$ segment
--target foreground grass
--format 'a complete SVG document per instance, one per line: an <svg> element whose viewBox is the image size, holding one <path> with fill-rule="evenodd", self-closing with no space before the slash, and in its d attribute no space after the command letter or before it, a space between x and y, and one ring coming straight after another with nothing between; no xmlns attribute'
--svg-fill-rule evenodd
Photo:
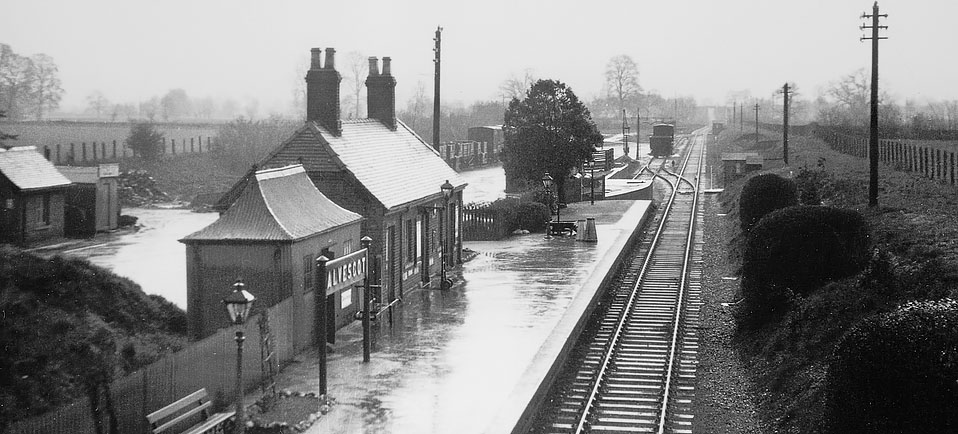
<svg viewBox="0 0 958 434"><path fill-rule="evenodd" d="M765 420L782 432L797 433L820 433L824 406L823 385L828 362L839 338L851 327L865 317L890 311L907 301L958 297L958 217L955 212L958 199L954 187L922 179L905 172L897 172L886 166L880 168L879 207L867 207L868 161L834 152L817 140L809 137L793 137L790 141L790 166L770 170L783 176L794 177L803 169L814 172L824 205L860 210L870 224L875 255L865 271L856 276L830 283L795 303L792 309L780 317L757 328L740 327L734 340L745 365L750 366L755 395ZM738 219L738 196L744 183L740 181L727 186L722 198L730 219ZM721 153L747 149L751 140L740 140L737 133L727 132L721 136ZM743 235L737 234L729 240L729 262L740 264ZM768 157L780 156L781 149L773 147L762 152Z"/></svg>

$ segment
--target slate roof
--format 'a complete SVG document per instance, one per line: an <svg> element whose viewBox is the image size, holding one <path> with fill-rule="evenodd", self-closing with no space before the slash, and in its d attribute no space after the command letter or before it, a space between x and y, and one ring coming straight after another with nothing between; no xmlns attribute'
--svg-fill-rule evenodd
<svg viewBox="0 0 958 434"><path fill-rule="evenodd" d="M30 191L63 187L72 183L56 169L52 163L47 160L38 152L34 146L23 146L4 150L0 147L0 172L8 179L21 191Z"/></svg>
<svg viewBox="0 0 958 434"><path fill-rule="evenodd" d="M180 240L185 243L212 241L297 241L348 224L360 221L364 217L340 207L331 201L316 188L308 177L301 164L279 168L257 171L240 196L220 218L208 226Z"/></svg>
<svg viewBox="0 0 958 434"><path fill-rule="evenodd" d="M376 119L342 119L342 134L337 137L314 122L307 123L309 127L324 140L340 163L387 209L431 198L438 199L441 195L440 186L447 180L459 191L467 184L440 156L437 152L406 125L397 120L397 127L394 132Z"/></svg>

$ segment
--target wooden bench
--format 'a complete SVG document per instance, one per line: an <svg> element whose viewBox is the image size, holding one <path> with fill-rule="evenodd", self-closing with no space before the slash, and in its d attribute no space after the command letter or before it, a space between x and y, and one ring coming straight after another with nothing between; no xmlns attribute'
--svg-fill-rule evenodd
<svg viewBox="0 0 958 434"><path fill-rule="evenodd" d="M218 433L227 433L233 430L227 431L227 425L233 425L227 422L234 418L235 411L210 415L209 409L212 404L207 398L207 391L203 388L146 416L150 427L150 434L170 433L172 428L179 426L191 419L200 418L199 422L179 433L183 434Z"/></svg>
<svg viewBox="0 0 958 434"><path fill-rule="evenodd" d="M548 233L551 235L561 235L567 233L571 235L577 230L577 225L575 221L549 221L548 224Z"/></svg>

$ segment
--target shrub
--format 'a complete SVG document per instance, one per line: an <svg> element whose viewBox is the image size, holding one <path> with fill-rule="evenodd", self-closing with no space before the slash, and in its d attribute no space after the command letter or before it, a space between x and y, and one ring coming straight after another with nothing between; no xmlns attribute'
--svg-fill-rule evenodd
<svg viewBox="0 0 958 434"><path fill-rule="evenodd" d="M742 231L747 232L764 216L774 210L798 204L796 184L792 181L773 174L762 174L750 178L743 187L740 197L740 220Z"/></svg>
<svg viewBox="0 0 958 434"><path fill-rule="evenodd" d="M825 424L827 433L874 432L916 433L941 432L957 432L958 424L958 383L958 302L946 299L938 301L912 302L894 312L866 319L851 330L839 342L827 373L825 383Z"/></svg>
<svg viewBox="0 0 958 434"><path fill-rule="evenodd" d="M149 122L138 122L133 125L127 139L127 146L135 152L139 157L150 160L157 158L163 150L164 142L164 136L156 130L153 124Z"/></svg>
<svg viewBox="0 0 958 434"><path fill-rule="evenodd" d="M516 229L523 229L535 232L544 231L551 216L550 212L547 206L538 202L528 202L519 204L517 211Z"/></svg>
<svg viewBox="0 0 958 434"><path fill-rule="evenodd" d="M742 292L752 312L773 312L784 307L793 294L806 295L827 281L854 275L862 269L870 257L868 228L863 217L855 211L818 206L795 206L772 212L761 219L748 235L743 260Z"/></svg>

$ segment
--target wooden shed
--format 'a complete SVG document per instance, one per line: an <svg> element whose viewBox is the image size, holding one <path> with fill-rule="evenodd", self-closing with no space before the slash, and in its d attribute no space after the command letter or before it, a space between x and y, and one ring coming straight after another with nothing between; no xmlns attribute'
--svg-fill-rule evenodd
<svg viewBox="0 0 958 434"><path fill-rule="evenodd" d="M120 206L118 192L119 165L114 162L91 167L82 166L57 166L58 170L73 183L66 193L65 226L65 235L70 236L90 236L97 232L117 229L120 212Z"/></svg>

